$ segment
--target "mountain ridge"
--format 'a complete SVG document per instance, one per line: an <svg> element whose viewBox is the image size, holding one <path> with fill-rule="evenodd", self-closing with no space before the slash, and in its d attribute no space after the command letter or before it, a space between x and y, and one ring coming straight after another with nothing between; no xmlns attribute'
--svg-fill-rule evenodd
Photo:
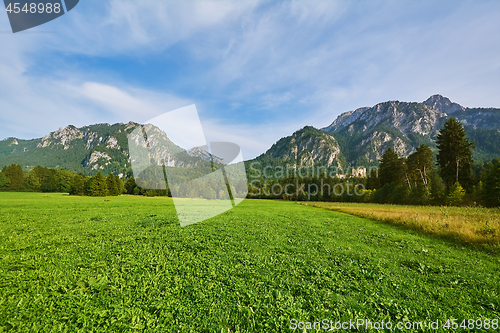
<svg viewBox="0 0 500 333"><path fill-rule="evenodd" d="M128 177L132 175L131 161L129 149L129 139L131 135L136 144L144 146L144 140L140 140L138 134L134 134L134 130L139 126L143 126L148 136L147 146L149 150L150 163L159 164L167 156L172 156L169 160L169 166L184 167L203 165L210 167L210 163L205 159L213 157L208 151L205 155L198 151L194 154L190 154L170 140L165 133L158 128L150 124L142 125L131 121L125 124L121 123L110 124L104 123L83 126L78 128L73 125L69 125L52 132L41 138L26 140L14 138L8 138L0 141L0 168L6 165L19 164L25 169L30 169L38 165L53 168L64 168L70 171L91 175L100 170L104 175L111 173ZM214 158L214 162L218 163L221 159Z"/></svg>
<svg viewBox="0 0 500 333"><path fill-rule="evenodd" d="M389 101L378 103L371 107L362 107L342 113L327 126L319 129L310 126L306 126L275 142L267 151L246 163L258 162L264 165L278 165L291 164L297 166L325 165L343 168L351 166L376 166L383 153L390 147L401 156L408 156L421 144L426 144L436 152L436 138L445 121L451 117L455 117L463 124L469 139L476 142L476 148L473 152L474 159L479 162L486 162L500 155L500 108L470 108L462 106L441 95L434 95L422 102L411 102ZM0 168L17 162L27 170L37 165L64 168L71 171L92 174L100 170L105 174L110 172L128 176L132 174L128 141L130 135L139 124L131 121L125 124L121 123L110 124L104 123L78 127L70 125L52 132L40 138L26 140L10 137L0 141ZM193 149L188 152L172 143L163 131L146 124L147 132L153 134L150 138L152 159L157 163L167 154L175 154L177 160L173 161L174 165L186 167L206 162L210 160L223 165L223 160L204 151Z"/></svg>

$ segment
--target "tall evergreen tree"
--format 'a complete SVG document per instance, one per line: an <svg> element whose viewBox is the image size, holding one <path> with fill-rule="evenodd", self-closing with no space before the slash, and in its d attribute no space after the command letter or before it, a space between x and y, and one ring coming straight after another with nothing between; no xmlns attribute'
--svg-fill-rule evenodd
<svg viewBox="0 0 500 333"><path fill-rule="evenodd" d="M402 185L406 180L405 173L405 159L400 159L397 153L395 153L390 147L383 155L380 164L379 172L380 178L380 185L383 186L387 184L394 184L398 186Z"/></svg>
<svg viewBox="0 0 500 333"><path fill-rule="evenodd" d="M459 182L465 188L470 190L473 184L471 165L473 162L471 148L475 148L475 142L470 143L466 135L465 129L461 123L454 118L450 118L444 125L437 137L437 147L439 151L437 155L437 161L440 167L441 177L449 189L454 183Z"/></svg>
<svg viewBox="0 0 500 333"><path fill-rule="evenodd" d="M54 169L45 168L41 182L40 189L43 192L58 192L59 190L59 179L57 175L57 171L58 170Z"/></svg>
<svg viewBox="0 0 500 333"><path fill-rule="evenodd" d="M59 169L61 170L57 170L57 174L56 175L58 182L58 192L69 192L74 174L69 171L64 169Z"/></svg>
<svg viewBox="0 0 500 333"><path fill-rule="evenodd" d="M378 172L380 171L376 169L371 169L369 176L366 182L366 188L370 190L377 189L379 189L381 186L380 179L378 176Z"/></svg>
<svg viewBox="0 0 500 333"><path fill-rule="evenodd" d="M137 186L135 180L136 179L132 176L125 182L124 186L127 194L134 194L134 190Z"/></svg>
<svg viewBox="0 0 500 333"><path fill-rule="evenodd" d="M111 196L116 196L120 193L117 192L120 190L118 190L114 175L111 172L106 178L106 183L108 190L108 194Z"/></svg>
<svg viewBox="0 0 500 333"><path fill-rule="evenodd" d="M488 169L485 177L484 184L482 191L482 198L485 205L489 207L500 207L500 160L496 161L495 160L490 164L492 164Z"/></svg>
<svg viewBox="0 0 500 333"><path fill-rule="evenodd" d="M92 178L90 191L92 196L106 196L108 195L108 191L106 179L101 173L100 171L93 177Z"/></svg>
<svg viewBox="0 0 500 333"><path fill-rule="evenodd" d="M117 196L118 195L120 195L124 193L124 183L122 179L117 175L116 177L115 175L115 182L117 186L118 192Z"/></svg>
<svg viewBox="0 0 500 333"><path fill-rule="evenodd" d="M432 169L429 175L430 189L430 194L431 198L430 198L433 204L437 204L439 205L444 204L445 191L446 189L444 184L441 178L437 172L436 169Z"/></svg>

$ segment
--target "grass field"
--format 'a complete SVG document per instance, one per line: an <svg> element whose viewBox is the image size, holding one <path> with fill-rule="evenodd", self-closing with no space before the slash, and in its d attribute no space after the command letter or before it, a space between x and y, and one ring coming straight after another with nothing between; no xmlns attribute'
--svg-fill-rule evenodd
<svg viewBox="0 0 500 333"><path fill-rule="evenodd" d="M486 249L500 252L500 208L466 207L409 206L380 204L346 203L322 202L300 202L305 205L333 210L371 219L389 222L393 224L405 226L426 233L472 244L480 245Z"/></svg>
<svg viewBox="0 0 500 333"><path fill-rule="evenodd" d="M0 193L0 331L23 332L290 332L290 321L307 322L329 319L334 322L361 319L376 321L440 321L440 332L463 331L442 328L445 320L452 319L500 319L500 259L498 255L444 239L427 236L406 228L285 201L246 200L234 209L212 219L183 228L179 226L171 200L163 197L152 198L123 196L106 198L74 197L62 194Z"/></svg>

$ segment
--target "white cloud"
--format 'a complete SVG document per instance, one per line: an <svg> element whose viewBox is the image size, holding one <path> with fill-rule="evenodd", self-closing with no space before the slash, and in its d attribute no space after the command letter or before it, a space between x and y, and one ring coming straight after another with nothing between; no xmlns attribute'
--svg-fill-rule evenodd
<svg viewBox="0 0 500 333"><path fill-rule="evenodd" d="M77 97L86 98L94 102L101 108L111 113L118 119L128 119L143 122L158 115L192 103L189 100L163 93L152 92L144 89L130 88L121 89L115 86L94 82L86 82L79 86L73 86L71 89Z"/></svg>

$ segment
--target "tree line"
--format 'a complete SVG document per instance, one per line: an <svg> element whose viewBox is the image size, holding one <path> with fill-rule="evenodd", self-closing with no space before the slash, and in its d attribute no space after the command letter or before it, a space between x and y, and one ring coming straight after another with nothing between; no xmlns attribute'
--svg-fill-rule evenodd
<svg viewBox="0 0 500 333"><path fill-rule="evenodd" d="M110 173L105 178L100 171L95 176L86 176L82 173L77 174L63 169L57 169L38 166L29 171L24 171L19 164L14 164L4 167L0 172L0 191L29 192L55 192L68 193L71 195L94 196L117 196L123 194L128 194L152 196L168 195L167 190L156 190L142 189L136 185L134 177L128 178L125 182L117 175Z"/></svg>

